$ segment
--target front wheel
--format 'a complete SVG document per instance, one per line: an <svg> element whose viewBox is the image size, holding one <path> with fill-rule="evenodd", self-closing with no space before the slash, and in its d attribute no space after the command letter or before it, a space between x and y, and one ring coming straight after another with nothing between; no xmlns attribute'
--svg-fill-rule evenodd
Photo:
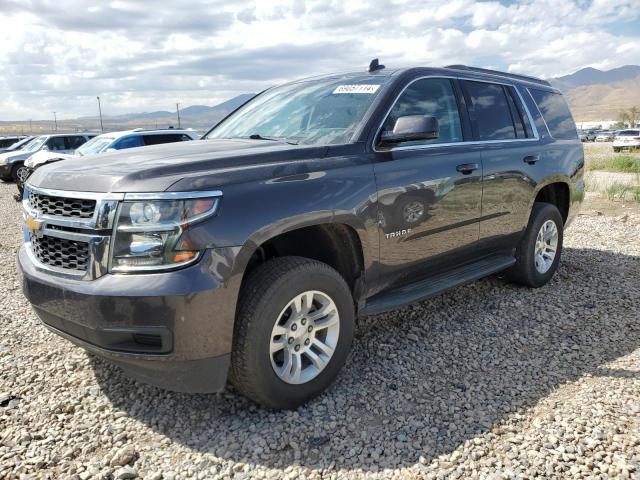
<svg viewBox="0 0 640 480"><path fill-rule="evenodd" d="M516 264L507 271L508 278L516 283L531 287L537 288L546 284L554 274L560 260L563 241L563 220L558 208L554 205L546 203L535 203L530 217L528 226L516 252Z"/></svg>
<svg viewBox="0 0 640 480"><path fill-rule="evenodd" d="M241 394L269 408L295 408L316 396L331 384L346 360L353 336L355 318L353 300L347 284L338 272L324 263L300 257L284 257L268 261L250 274L242 289L234 333L230 378L231 382Z"/></svg>

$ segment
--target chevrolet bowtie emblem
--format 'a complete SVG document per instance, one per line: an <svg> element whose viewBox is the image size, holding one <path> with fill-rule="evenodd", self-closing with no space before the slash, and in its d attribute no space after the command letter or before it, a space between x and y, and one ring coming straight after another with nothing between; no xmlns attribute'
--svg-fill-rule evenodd
<svg viewBox="0 0 640 480"><path fill-rule="evenodd" d="M40 221L30 215L27 215L25 222L30 232L35 233L40 230L43 224L44 223Z"/></svg>

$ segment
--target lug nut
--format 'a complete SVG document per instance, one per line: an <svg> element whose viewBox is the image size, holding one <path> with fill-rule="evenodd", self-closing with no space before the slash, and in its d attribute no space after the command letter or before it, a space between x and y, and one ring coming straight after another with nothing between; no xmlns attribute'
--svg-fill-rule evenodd
<svg viewBox="0 0 640 480"><path fill-rule="evenodd" d="M304 343L306 346L310 344L310 340L308 339L306 339Z"/></svg>
<svg viewBox="0 0 640 480"><path fill-rule="evenodd" d="M295 350L297 353L300 349L300 345L296 345L294 349L295 349Z"/></svg>
<svg viewBox="0 0 640 480"><path fill-rule="evenodd" d="M308 332L311 332L313 330L313 326L310 325L308 328Z"/></svg>
<svg viewBox="0 0 640 480"><path fill-rule="evenodd" d="M288 343L291 344L294 342L294 338L292 337L291 336L288 340Z"/></svg>
<svg viewBox="0 0 640 480"><path fill-rule="evenodd" d="M304 325L305 325L307 321L306 320L304 317L301 321L301 324Z"/></svg>
<svg viewBox="0 0 640 480"><path fill-rule="evenodd" d="M297 325L295 324L294 324L291 326L291 330L294 331L298 330L297 329Z"/></svg>

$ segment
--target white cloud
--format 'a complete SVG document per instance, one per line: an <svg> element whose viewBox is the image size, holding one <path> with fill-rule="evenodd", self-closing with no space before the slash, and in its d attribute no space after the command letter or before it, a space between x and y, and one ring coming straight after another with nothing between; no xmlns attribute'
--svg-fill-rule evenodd
<svg viewBox="0 0 640 480"><path fill-rule="evenodd" d="M237 94L260 90L268 86L297 77L335 71L363 69L375 55L389 67L421 64L438 66L455 63L500 67L513 71L549 77L566 74L586 66L609 68L632 63L640 64L640 12L636 0L523 0L507 5L498 1L382 0L311 0L178 2L174 1L30 0L3 0L0 35L0 119L42 118L55 109L62 118L95 114L95 95L100 95L107 113L171 108L177 100L184 104L214 104Z"/></svg>

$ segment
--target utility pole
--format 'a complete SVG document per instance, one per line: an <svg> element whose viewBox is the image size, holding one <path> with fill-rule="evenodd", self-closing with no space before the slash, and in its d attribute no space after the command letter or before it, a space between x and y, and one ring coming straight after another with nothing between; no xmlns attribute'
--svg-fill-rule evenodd
<svg viewBox="0 0 640 480"><path fill-rule="evenodd" d="M178 123L178 127L180 130L181 126L181 121L180 116L179 103L176 103L176 107Z"/></svg>
<svg viewBox="0 0 640 480"><path fill-rule="evenodd" d="M32 125L32 121L33 120L29 119L29 123L30 131L31 135L33 132Z"/></svg>
<svg viewBox="0 0 640 480"><path fill-rule="evenodd" d="M54 111L53 113L54 115L55 129L56 133L58 131L57 118L56 113L58 113Z"/></svg>
<svg viewBox="0 0 640 480"><path fill-rule="evenodd" d="M100 125L101 129L101 133L104 133L103 122L101 108L101 103L99 95L98 97L97 95L97 99L99 111Z"/></svg>

